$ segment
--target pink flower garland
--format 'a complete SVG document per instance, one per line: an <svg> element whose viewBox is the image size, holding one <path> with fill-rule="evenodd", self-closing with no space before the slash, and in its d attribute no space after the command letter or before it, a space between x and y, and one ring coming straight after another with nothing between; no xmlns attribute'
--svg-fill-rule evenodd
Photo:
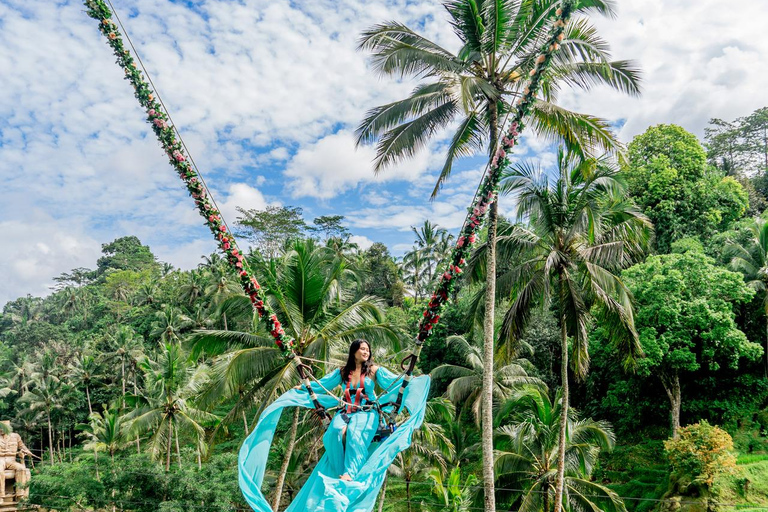
<svg viewBox="0 0 768 512"><path fill-rule="evenodd" d="M108 44L113 48L118 62L124 69L127 78L133 85L137 99L146 110L149 122L164 150L183 181L205 221L216 239L227 260L236 270L244 290L262 320L264 320L277 345L286 356L292 357L295 340L287 335L277 317L267 306L261 291L261 287L255 277L251 276L247 263L234 238L229 232L219 212L213 204L208 191L198 174L190 165L184 150L168 120L167 114L163 112L162 105L155 100L155 95L143 78L128 50L124 48L122 39L116 25L110 19L112 14L103 0L85 0L88 15L100 21L100 30L108 39Z"/></svg>
<svg viewBox="0 0 768 512"><path fill-rule="evenodd" d="M533 67L530 71L531 80L517 103L514 118L507 132L502 138L490 162L490 169L481 185L480 190L462 228L450 261L452 262L440 277L437 291L432 295L419 326L418 343L424 342L439 319L439 314L453 288L456 278L462 274L462 268L466 262L464 255L468 253L470 247L476 240L476 233L489 206L496 197L496 187L502 169L509 163L507 157L515 145L523 127L522 120L528 113L543 73L551 60L551 55L560 48L559 43L564 40L564 27L574 5L573 0L564 0L563 7L556 10L556 18L551 35L542 52L534 60Z"/></svg>

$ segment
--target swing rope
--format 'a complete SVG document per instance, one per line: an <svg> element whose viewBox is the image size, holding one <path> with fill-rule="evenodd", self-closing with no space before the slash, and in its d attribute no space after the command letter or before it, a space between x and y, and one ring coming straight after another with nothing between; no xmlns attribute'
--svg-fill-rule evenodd
<svg viewBox="0 0 768 512"><path fill-rule="evenodd" d="M331 418L320 403L311 385L310 378L318 382L311 369L295 351L297 341L286 334L276 315L268 305L263 291L248 264L211 193L170 115L137 51L110 0L84 0L88 15L99 22L99 30L105 36L128 80L134 86L135 96L146 111L147 118L170 162L184 183L227 260L239 276L241 286L284 356L294 360L303 385L309 394L316 412L326 425ZM509 163L508 155L518 141L524 118L529 115L544 74L565 35L564 30L566 23L579 0L562 0L561 6L557 8L548 39L536 57L530 73L530 81L514 107L514 115L506 133L500 140L473 199L449 260L449 266L441 276L420 321L413 352L400 362L403 379L393 408L387 416L388 428L394 430L406 388L409 384L424 343L439 320L441 311L461 274L471 247L484 220L489 206L497 199L497 187L502 171ZM137 59L125 47L121 33L124 34ZM118 23L112 22L113 15Z"/></svg>

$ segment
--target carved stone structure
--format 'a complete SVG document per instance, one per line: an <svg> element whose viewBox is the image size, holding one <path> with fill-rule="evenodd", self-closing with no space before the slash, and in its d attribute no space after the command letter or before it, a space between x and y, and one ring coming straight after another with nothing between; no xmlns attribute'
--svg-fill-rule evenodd
<svg viewBox="0 0 768 512"><path fill-rule="evenodd" d="M17 503L28 496L27 484L30 479L30 472L24 464L24 458L28 455L33 456L32 452L27 448L18 434L11 431L9 421L1 421L6 428L0 428L0 512L8 510L16 510Z"/></svg>

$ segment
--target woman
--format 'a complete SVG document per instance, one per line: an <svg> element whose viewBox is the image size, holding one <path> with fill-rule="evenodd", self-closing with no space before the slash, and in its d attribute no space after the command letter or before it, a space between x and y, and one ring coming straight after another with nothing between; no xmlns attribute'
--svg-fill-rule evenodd
<svg viewBox="0 0 768 512"><path fill-rule="evenodd" d="M428 376L414 377L406 387L401 409L407 409L408 416L393 433L379 443L371 443L379 425L379 414L375 408L367 407L377 399L373 392L376 383L386 391L379 398L380 403L389 403L394 401L398 392L400 379L386 369L372 364L370 344L364 340L356 340L351 344L347 363L311 385L322 405L327 408L338 406L338 398L327 392L341 385L344 390L343 398L346 403L336 414L323 437L326 451L285 512L370 512L373 508L388 468L396 456L410 445L413 431L420 426L423 420L430 382ZM305 388L294 388L285 393L265 409L254 429L242 445L239 455L239 481L241 490L248 504L257 512L273 512L261 490L271 443L284 408L297 406L310 409L314 406Z"/></svg>
<svg viewBox="0 0 768 512"><path fill-rule="evenodd" d="M321 386L312 382L313 390L317 393L324 393L341 385L344 391L342 397L345 402L334 417L323 439L326 451L334 468L338 469L341 480L352 481L368 457L368 451L379 424L379 412L374 408L370 407L376 399L374 392L375 382L387 392L401 383L394 374L373 364L370 344L366 340L357 339L350 346L347 361L345 365L320 379Z"/></svg>

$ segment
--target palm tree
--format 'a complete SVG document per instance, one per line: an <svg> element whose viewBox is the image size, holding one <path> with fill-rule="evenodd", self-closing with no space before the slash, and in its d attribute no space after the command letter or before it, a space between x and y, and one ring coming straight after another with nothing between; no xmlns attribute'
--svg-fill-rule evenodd
<svg viewBox="0 0 768 512"><path fill-rule="evenodd" d="M136 298L139 305L148 305L152 304L156 301L159 290L157 282L153 280L146 282L142 283L136 293Z"/></svg>
<svg viewBox="0 0 768 512"><path fill-rule="evenodd" d="M104 405L103 412L90 413L89 418L89 424L82 434L87 438L87 442L83 446L84 449L93 451L96 458L98 453L103 451L109 453L112 463L114 463L114 454L119 450L126 446L129 442L123 416L117 407L108 408Z"/></svg>
<svg viewBox="0 0 768 512"><path fill-rule="evenodd" d="M51 465L55 464L54 457L52 413L63 409L63 404L66 400L71 390L71 388L60 380L52 376L46 376L34 382L34 386L28 391L20 401L27 404L27 408L19 413L22 415L29 415L38 419L44 417L47 423L50 458Z"/></svg>
<svg viewBox="0 0 768 512"><path fill-rule="evenodd" d="M408 98L371 109L357 130L358 144L378 141L375 168L377 172L386 166L411 156L434 135L458 120L458 126L448 147L446 160L433 192L433 198L450 174L455 158L475 153L492 155L496 150L504 116L511 111L513 101L524 92L528 73L535 67L539 46L550 30L549 17L561 5L559 0L522 0L518 2L499 0L451 0L444 3L454 30L463 45L456 55L398 23L390 22L377 25L363 34L359 48L372 51L375 70L384 75L428 77L429 82L415 88ZM582 154L597 148L618 153L622 147L611 133L606 122L595 117L570 111L556 105L557 93L564 84L587 90L596 85L604 85L631 94L639 94L639 75L630 61L610 61L608 45L586 19L576 17L566 26L561 51L554 54L551 67L545 72L544 87L534 104L530 122L535 132L551 140L562 140L571 150ZM486 371L483 434L483 459L486 511L494 511L493 486L491 371L493 366L497 202L494 198L488 213L487 274L484 335ZM578 3L577 13L592 10L609 15L614 14L611 0L587 0Z"/></svg>
<svg viewBox="0 0 768 512"><path fill-rule="evenodd" d="M329 248L319 246L312 240L294 241L291 250L278 259L254 261L254 272L266 291L267 299L279 318L286 333L297 341L295 353L318 360L339 363L351 341L364 336L375 346L390 346L399 351L400 335L384 319L383 306L378 299L366 296L355 299L359 280L346 261ZM227 423L237 420L258 401L261 405L257 414L278 395L299 383L295 365L283 355L266 332L257 330L251 333L230 331L198 331L190 337L195 357L202 352L221 356L213 365L211 382L201 398L201 404L212 405L225 398L237 396L238 400L222 422ZM292 428L277 482L274 503L279 504L286 473L295 442L296 429ZM234 303L239 303L241 310L252 314L252 305L247 297L238 295L229 299L228 307L235 311ZM298 415L294 412L294 422L298 422ZM259 322L257 329L264 329Z"/></svg>
<svg viewBox="0 0 768 512"><path fill-rule="evenodd" d="M122 396L125 397L126 393L126 366L130 367L134 372L134 394L138 394L136 368L138 362L144 354L141 338L128 326L118 325L114 333L109 336L109 347L110 351L105 353L103 357L105 361L109 361L116 360L120 362L120 370L122 389Z"/></svg>
<svg viewBox="0 0 768 512"><path fill-rule="evenodd" d="M93 355L82 353L70 364L70 371L75 380L80 383L85 387L87 402L89 410L89 414L93 414L90 391L90 388L95 379L99 378L99 367Z"/></svg>
<svg viewBox="0 0 768 512"><path fill-rule="evenodd" d="M426 261L427 282L431 285L436 265L440 262L436 258L436 249L441 237L447 234L446 230L441 228L427 220L420 228L412 227L411 228L416 237L415 243L417 247L423 251Z"/></svg>
<svg viewBox="0 0 768 512"><path fill-rule="evenodd" d="M402 266L405 274L405 280L411 284L415 300L419 300L421 292L425 285L425 271L428 271L429 266L429 262L423 250L415 247L403 256Z"/></svg>
<svg viewBox="0 0 768 512"><path fill-rule="evenodd" d="M68 286L55 294L57 304L61 312L68 317L77 311L79 303L79 298L78 289L72 286Z"/></svg>
<svg viewBox="0 0 768 512"><path fill-rule="evenodd" d="M563 397L559 389L553 404L547 392L540 388L530 388L521 391L504 405L500 415L501 419L511 417L513 421L497 429L497 450L496 471L498 480L505 488L522 489L511 493L508 508L526 512L550 511L552 506L559 455L559 425L565 412ZM566 444L565 501L567 510L600 510L608 512L626 512L625 506L617 494L606 487L590 480L600 450L611 450L615 443L615 436L606 422L578 419L573 408L567 412Z"/></svg>
<svg viewBox="0 0 768 512"><path fill-rule="evenodd" d="M189 328L193 321L183 313L179 308L165 304L162 309L155 314L157 321L153 324L153 328L150 334L161 339L162 342L171 342L180 343L181 339L180 336L183 330Z"/></svg>
<svg viewBox="0 0 768 512"><path fill-rule="evenodd" d="M210 304L211 309L215 310L220 307L228 298L234 295L241 295L245 297L239 285L228 272L211 273L212 282L205 288L205 295ZM227 315L226 311L220 312L222 318L224 330L228 330Z"/></svg>
<svg viewBox="0 0 768 512"><path fill-rule="evenodd" d="M7 303L4 307L3 313L9 317L14 325L26 326L28 322L39 319L41 312L42 299L37 297L33 297L29 294L25 297L21 297L12 302Z"/></svg>
<svg viewBox="0 0 768 512"><path fill-rule="evenodd" d="M428 475L433 484L433 493L436 498L432 502L422 503L422 509L428 512L469 512L472 508L472 490L478 481L474 474L470 473L462 485L460 467L456 466L451 471L446 481L444 481L443 474L438 468L433 468Z"/></svg>
<svg viewBox="0 0 768 512"><path fill-rule="evenodd" d="M215 415L196 408L188 400L197 395L205 382L207 367L202 364L195 367L177 343L169 342L162 346L157 362L146 358L140 363L148 382L147 394L143 397L145 404L126 415L128 429L137 434L151 433L149 444L150 452L153 457L159 457L164 449L166 456L166 472L170 469L172 445L175 440L178 465L182 465L178 438L184 432L191 433L200 457L206 451L205 438L205 430L202 424L206 422L215 423L219 418Z"/></svg>
<svg viewBox="0 0 768 512"><path fill-rule="evenodd" d="M510 226L499 238L499 260L517 262L499 277L501 295L510 297L511 305L505 315L500 335L503 342L520 339L535 304L545 307L554 302L560 327L561 373L564 412L561 418L558 469L554 510L559 510L562 496L565 455L566 418L569 397L568 376L568 338L573 335L572 361L576 377L585 376L589 361L587 332L593 306L597 306L600 318L623 353L625 366L630 366L641 350L634 326L631 294L618 276L619 272L639 259L647 248L651 230L649 221L623 194L624 189L617 168L605 158L582 158L559 150L557 175L552 179L541 169L525 163L502 175L500 193L517 194L517 219L528 223ZM482 246L473 257L476 264L482 257Z"/></svg>
<svg viewBox="0 0 768 512"><path fill-rule="evenodd" d="M764 354L764 376L768 379L768 292L768 233L768 221L757 218L749 228L752 237L743 245L735 242L729 243L726 249L726 254L730 260L731 268L742 273L748 285L763 296L763 307L765 318L765 324L766 338Z"/></svg>
<svg viewBox="0 0 768 512"><path fill-rule="evenodd" d="M28 391L31 375L34 371L31 363L25 357L19 360L11 362L11 368L4 373L0 378L0 396L7 396L10 394L15 394L20 398Z"/></svg>
<svg viewBox="0 0 768 512"><path fill-rule="evenodd" d="M484 365L482 348L471 344L463 336L449 336L446 342L464 361L462 365L443 364L433 369L430 375L435 379L451 379L446 393L451 402L457 406L466 406L471 410L478 425L481 419L482 395ZM526 360L516 359L505 365L496 361L494 371L493 396L496 407L511 395L514 391L522 386L528 385L539 386L546 389L545 385L537 378L528 375L524 367L532 367Z"/></svg>
<svg viewBox="0 0 768 512"><path fill-rule="evenodd" d="M179 289L179 300L188 305L189 306L193 305L197 300L203 296L205 289L205 275L203 270L194 269L184 274L184 280Z"/></svg>

